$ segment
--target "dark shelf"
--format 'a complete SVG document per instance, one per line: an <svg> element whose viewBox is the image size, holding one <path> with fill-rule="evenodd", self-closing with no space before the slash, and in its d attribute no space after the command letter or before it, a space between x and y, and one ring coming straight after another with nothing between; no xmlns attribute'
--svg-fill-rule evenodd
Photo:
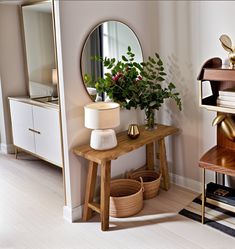
<svg viewBox="0 0 235 249"><path fill-rule="evenodd" d="M199 167L218 172L218 173L227 174L225 175L235 176L235 151L224 147L218 146L216 145L208 151L203 155L199 162Z"/></svg>
<svg viewBox="0 0 235 249"><path fill-rule="evenodd" d="M212 81L235 81L235 69L223 68L219 67L221 68L203 68L202 79L200 80L207 81L205 80Z"/></svg>

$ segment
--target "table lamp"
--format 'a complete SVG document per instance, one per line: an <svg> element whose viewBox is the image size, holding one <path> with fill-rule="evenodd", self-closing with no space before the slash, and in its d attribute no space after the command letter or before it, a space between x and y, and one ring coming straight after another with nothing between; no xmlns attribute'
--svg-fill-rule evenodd
<svg viewBox="0 0 235 249"><path fill-rule="evenodd" d="M99 150L106 150L111 149L117 146L117 141L115 131L111 128L114 128L120 125L120 104L112 102L105 103L107 102L97 102L86 105L84 108L85 112L85 127L92 129L90 140L90 145L92 149Z"/></svg>

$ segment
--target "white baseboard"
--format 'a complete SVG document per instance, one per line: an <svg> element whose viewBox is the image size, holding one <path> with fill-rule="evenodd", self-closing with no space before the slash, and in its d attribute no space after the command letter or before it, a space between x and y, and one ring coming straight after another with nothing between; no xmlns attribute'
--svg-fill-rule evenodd
<svg viewBox="0 0 235 249"><path fill-rule="evenodd" d="M64 206L63 211L63 215L64 219L71 223L78 220L82 218L82 215L83 205L79 206L74 208L72 208L68 206Z"/></svg>
<svg viewBox="0 0 235 249"><path fill-rule="evenodd" d="M9 144L1 143L0 145L0 149L1 153L8 154L14 154L15 153L15 149L13 144Z"/></svg>
<svg viewBox="0 0 235 249"><path fill-rule="evenodd" d="M184 176L175 175L177 174L170 173L170 176L171 182L177 185L193 191L196 192L200 193L202 188L202 187L201 183L192 179L183 177Z"/></svg>

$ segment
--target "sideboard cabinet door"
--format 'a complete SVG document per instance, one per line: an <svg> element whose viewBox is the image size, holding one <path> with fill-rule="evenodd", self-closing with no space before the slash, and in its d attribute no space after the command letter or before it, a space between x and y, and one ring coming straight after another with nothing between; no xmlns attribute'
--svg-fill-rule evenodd
<svg viewBox="0 0 235 249"><path fill-rule="evenodd" d="M37 154L41 157L46 159L58 165L62 166L61 140L60 137L59 113L58 110L49 109L36 106L33 106L34 128L39 133L35 133L35 140L36 154Z"/></svg>
<svg viewBox="0 0 235 249"><path fill-rule="evenodd" d="M33 129L33 127L32 106L29 104L12 100L10 100L10 104L11 120L12 124L13 142L15 146L22 148L30 152L35 153L35 147L34 134L31 129Z"/></svg>

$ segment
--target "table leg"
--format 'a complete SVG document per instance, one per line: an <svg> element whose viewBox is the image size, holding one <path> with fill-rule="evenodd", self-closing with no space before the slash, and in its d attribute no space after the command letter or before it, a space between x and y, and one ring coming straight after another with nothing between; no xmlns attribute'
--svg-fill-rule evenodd
<svg viewBox="0 0 235 249"><path fill-rule="evenodd" d="M170 188L170 184L168 168L167 161L165 145L164 138L163 138L159 140L158 139L159 153L160 167L163 179L163 189L168 190Z"/></svg>
<svg viewBox="0 0 235 249"><path fill-rule="evenodd" d="M100 212L101 218L101 227L102 231L104 231L108 230L109 226L109 211L110 193L110 181L111 165L111 161L108 161L101 164L101 195L100 206L101 214Z"/></svg>
<svg viewBox="0 0 235 249"><path fill-rule="evenodd" d="M86 221L90 219L92 215L92 209L88 207L88 203L93 202L93 200L95 188L97 173L97 168L98 164L94 162L90 161L89 164L87 179L86 186L85 201L83 211L83 218L82 216L83 221Z"/></svg>
<svg viewBox="0 0 235 249"><path fill-rule="evenodd" d="M201 221L203 225L205 221L204 222L205 210L205 197L206 199L205 194L205 168L203 168L202 184L202 196L201 200L202 198L201 213Z"/></svg>
<svg viewBox="0 0 235 249"><path fill-rule="evenodd" d="M146 145L146 161L147 169L150 170L154 170L154 143L150 143Z"/></svg>

